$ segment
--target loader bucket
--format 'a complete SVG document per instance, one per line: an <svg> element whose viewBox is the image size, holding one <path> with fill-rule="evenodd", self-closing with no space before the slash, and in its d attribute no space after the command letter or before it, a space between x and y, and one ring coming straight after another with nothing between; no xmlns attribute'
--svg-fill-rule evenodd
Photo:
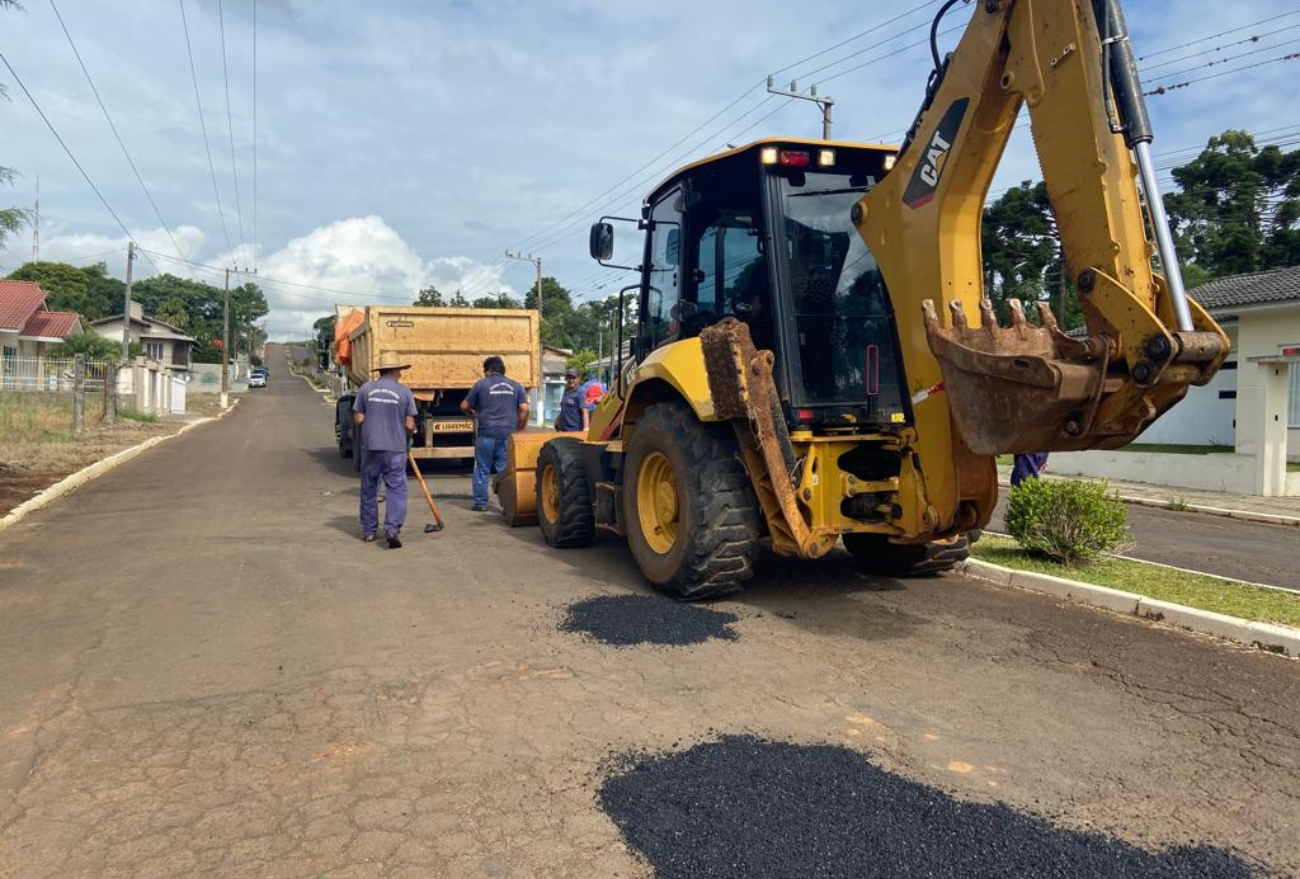
<svg viewBox="0 0 1300 879"><path fill-rule="evenodd" d="M959 301L951 302L952 328L944 328L930 299L923 302L929 347L940 363L953 420L965 443L978 455L1039 452L1081 447L1083 436L1094 417L1105 384L1106 340L1075 340L1061 332L1047 303L1039 303L1040 325L1027 322L1020 301L1010 299L1011 327L999 327L989 299L981 302L981 327L970 328Z"/></svg>

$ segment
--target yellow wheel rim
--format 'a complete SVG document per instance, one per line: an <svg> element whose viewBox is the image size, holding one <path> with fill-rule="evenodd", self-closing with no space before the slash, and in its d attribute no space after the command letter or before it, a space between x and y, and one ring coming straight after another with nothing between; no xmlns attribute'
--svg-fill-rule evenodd
<svg viewBox="0 0 1300 879"><path fill-rule="evenodd" d="M637 503L639 522L643 535L651 549L660 554L668 554L675 544L679 513L679 503L673 466L666 456L658 452L652 452L642 461L637 480Z"/></svg>
<svg viewBox="0 0 1300 879"><path fill-rule="evenodd" d="M554 466L547 466L542 472L542 489L541 493L543 513L547 521L551 523L557 522L559 518L560 498L559 480L557 470Z"/></svg>

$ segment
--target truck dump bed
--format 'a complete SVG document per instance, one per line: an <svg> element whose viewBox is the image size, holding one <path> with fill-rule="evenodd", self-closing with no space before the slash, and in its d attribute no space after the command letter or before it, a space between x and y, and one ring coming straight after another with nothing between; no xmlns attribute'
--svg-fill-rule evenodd
<svg viewBox="0 0 1300 879"><path fill-rule="evenodd" d="M537 310L369 306L360 308L339 306L334 352L354 390L376 376L373 369L385 353L394 352L409 366L399 380L413 391L417 402L416 431L411 452L416 458L473 458L475 422L458 409L471 387L483 376L483 360L495 354L503 359L509 376L531 390L542 383L540 355L540 320ZM363 453L351 413L352 394L343 394L336 407L335 426L341 452L358 464Z"/></svg>
<svg viewBox="0 0 1300 879"><path fill-rule="evenodd" d="M483 374L482 363L486 357L494 354L503 357L508 375L529 389L539 386L541 377L538 311L534 310L367 306L365 317L349 335L352 353L347 368L349 381L357 387L375 376L373 369L383 352L396 352L412 367L400 379L421 398L431 392L470 388Z"/></svg>

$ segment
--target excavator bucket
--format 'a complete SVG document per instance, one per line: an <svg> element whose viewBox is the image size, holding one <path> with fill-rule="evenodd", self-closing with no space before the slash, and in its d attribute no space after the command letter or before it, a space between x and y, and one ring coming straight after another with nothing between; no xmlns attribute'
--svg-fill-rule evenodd
<svg viewBox="0 0 1300 879"><path fill-rule="evenodd" d="M1061 332L1047 303L1039 303L1040 324L1027 321L1020 301L1010 299L1011 326L999 327L989 299L981 301L981 326L970 327L959 300L951 303L952 327L944 328L930 299L922 303L930 349L940 362L952 416L965 442L977 455L1028 453L1080 447L1082 436L1093 419L1105 384L1105 340L1076 340Z"/></svg>

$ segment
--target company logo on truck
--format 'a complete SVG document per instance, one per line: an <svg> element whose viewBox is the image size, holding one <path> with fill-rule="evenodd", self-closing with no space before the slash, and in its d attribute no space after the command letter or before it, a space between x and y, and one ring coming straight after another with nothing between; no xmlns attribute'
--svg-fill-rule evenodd
<svg viewBox="0 0 1300 879"><path fill-rule="evenodd" d="M932 200L942 176L949 154L969 105L969 99L963 98L953 103L945 113L930 139L922 148L923 154L904 193L903 200L906 205L914 209L922 207Z"/></svg>

